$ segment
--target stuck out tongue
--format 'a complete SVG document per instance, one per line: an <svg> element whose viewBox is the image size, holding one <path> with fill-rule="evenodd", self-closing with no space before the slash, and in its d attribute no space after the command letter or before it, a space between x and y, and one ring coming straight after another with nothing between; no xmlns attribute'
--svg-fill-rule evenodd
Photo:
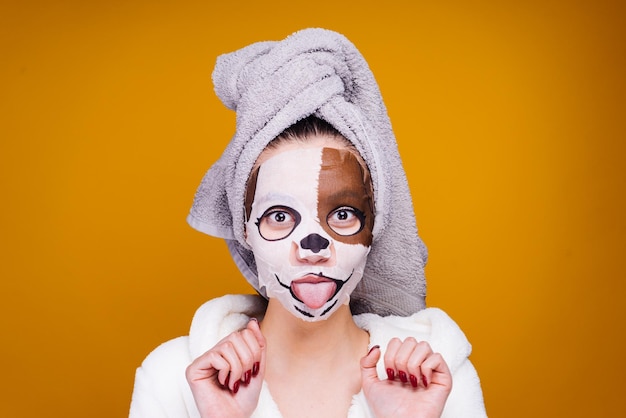
<svg viewBox="0 0 626 418"><path fill-rule="evenodd" d="M323 281L318 283L302 282L293 282L291 286L294 293L297 297L311 309L317 309L321 307L329 300L336 290L336 284L332 281Z"/></svg>

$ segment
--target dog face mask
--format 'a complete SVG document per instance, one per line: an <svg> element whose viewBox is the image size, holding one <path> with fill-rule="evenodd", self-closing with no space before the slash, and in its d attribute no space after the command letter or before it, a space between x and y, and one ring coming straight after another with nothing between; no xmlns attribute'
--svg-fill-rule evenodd
<svg viewBox="0 0 626 418"><path fill-rule="evenodd" d="M349 150L317 147L284 151L268 159L251 175L246 196L246 240L254 252L260 287L264 288L268 297L278 299L285 308L301 319L311 321L326 319L343 304L347 304L351 293L361 279L371 244L374 217L372 191L368 172Z"/></svg>

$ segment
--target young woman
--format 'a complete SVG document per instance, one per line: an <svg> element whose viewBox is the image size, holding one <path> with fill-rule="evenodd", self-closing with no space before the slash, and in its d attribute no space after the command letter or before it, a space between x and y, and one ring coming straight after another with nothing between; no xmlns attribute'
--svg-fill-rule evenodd
<svg viewBox="0 0 626 418"><path fill-rule="evenodd" d="M281 42L255 44L219 59L214 75L215 89L224 103L237 111L237 132L221 158L207 173L198 191L189 219L190 224L203 232L226 239L238 267L261 296L231 295L208 302L196 312L189 336L170 341L151 353L137 372L130 417L485 417L479 380L468 358L471 347L454 322L439 309L424 309L423 267L426 255L416 230L408 189L387 115L371 72L357 50L341 34L313 28L295 34Z"/></svg>

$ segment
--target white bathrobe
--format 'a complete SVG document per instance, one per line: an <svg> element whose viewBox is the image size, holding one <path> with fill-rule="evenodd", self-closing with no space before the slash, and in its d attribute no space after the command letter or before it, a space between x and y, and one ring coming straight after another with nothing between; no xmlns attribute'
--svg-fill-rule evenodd
<svg viewBox="0 0 626 418"><path fill-rule="evenodd" d="M169 418L200 417L190 389L185 377L185 368L196 358L211 348L226 335L245 327L250 317L263 317L265 303L259 296L247 295L228 295L208 302L200 307L193 318L189 336L173 339L156 348L137 370L133 395L130 410L130 418ZM445 407L442 418L469 418L486 416L479 379L475 370L468 358L471 352L471 346L458 326L440 309L428 308L408 317L391 316L383 317L372 314L361 314L354 317L356 324L370 333L370 346L379 345L383 351L392 337L403 339L412 336L419 341L428 341L435 352L441 353L450 368L453 378L453 387ZM280 418L281 414L264 382L257 408L252 416L256 418ZM348 414L348 418L359 418L374 417L362 391L354 396ZM379 360L377 367L380 378L386 379L383 361Z"/></svg>

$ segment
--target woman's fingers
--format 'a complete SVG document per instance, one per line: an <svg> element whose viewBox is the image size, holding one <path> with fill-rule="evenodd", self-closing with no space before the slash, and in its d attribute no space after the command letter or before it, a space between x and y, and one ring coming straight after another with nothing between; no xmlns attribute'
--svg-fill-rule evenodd
<svg viewBox="0 0 626 418"><path fill-rule="evenodd" d="M371 347L366 356L360 359L360 363L362 378L363 385L371 384L379 381L376 366L381 354L380 347L376 345Z"/></svg>
<svg viewBox="0 0 626 418"><path fill-rule="evenodd" d="M265 345L265 341L256 320L251 320L246 327L246 328L238 332L230 334L224 343L225 347L223 353L230 366L229 380L228 385L233 392L237 392L240 384L249 384L253 376L258 375L260 367L261 358Z"/></svg>
<svg viewBox="0 0 626 418"><path fill-rule="evenodd" d="M207 379L212 377L221 370L228 370L229 365L227 361L221 356L218 353L209 351L196 359L187 367L186 372L187 379L190 381L198 381Z"/></svg>
<svg viewBox="0 0 626 418"><path fill-rule="evenodd" d="M414 366L415 360L415 349L419 343L414 338L410 337L403 341L396 354L395 364L396 366L398 378L402 383L413 382L415 379L415 367L408 367L410 362L412 366ZM419 365L416 369L419 370Z"/></svg>
<svg viewBox="0 0 626 418"><path fill-rule="evenodd" d="M242 334L252 354L251 364L247 364L248 368L244 374L244 379L246 383L249 383L251 377L257 376L260 371L260 365L265 345L265 339L261 332L258 322L254 319L248 323L246 328Z"/></svg>
<svg viewBox="0 0 626 418"><path fill-rule="evenodd" d="M261 331L260 326L257 319L253 317L248 323L246 329L248 329L252 332L261 348L264 348L266 343L265 339Z"/></svg>
<svg viewBox="0 0 626 418"><path fill-rule="evenodd" d="M216 379L223 387L227 387L232 393L237 393L241 384L249 384L252 378L259 374L262 359L266 341L261 333L257 320L251 320L243 330L231 333L210 350L199 357L188 367L187 376L189 381L198 380L199 376L209 377L217 375Z"/></svg>
<svg viewBox="0 0 626 418"><path fill-rule="evenodd" d="M256 339L259 349L259 357L255 357L255 362L253 365L252 374L253 378L259 375L263 377L265 373L265 369L266 341L264 336L261 331L259 322L256 318L252 318L247 327L252 333Z"/></svg>
<svg viewBox="0 0 626 418"><path fill-rule="evenodd" d="M246 347L240 345L244 344L239 332L231 335L227 341L223 342L217 350L228 363L228 376L224 386L228 386L231 391L236 393L238 391L244 371L245 365L241 359L242 353L247 358L252 357Z"/></svg>
<svg viewBox="0 0 626 418"><path fill-rule="evenodd" d="M452 377L448 366L440 353L431 353L424 361L421 365L421 371L424 377L426 384L436 384L443 385L450 388L452 384Z"/></svg>
<svg viewBox="0 0 626 418"><path fill-rule="evenodd" d="M375 357L370 354L361 359L362 379L362 388L374 415L381 417L416 416L440 417L452 386L452 378L447 365L442 356L434 352L428 343L418 341L410 337L402 341L397 338L390 339L384 357L384 365L387 371L388 379L383 381L372 377L376 375L374 368L379 354Z"/></svg>
<svg viewBox="0 0 626 418"><path fill-rule="evenodd" d="M384 356L384 362L387 375L389 380L394 380L397 376L396 355L400 348L402 344L401 340L397 338L392 338L389 342L386 350Z"/></svg>
<svg viewBox="0 0 626 418"><path fill-rule="evenodd" d="M433 352L430 346L427 342L422 341L417 343L407 363L407 368L411 376L411 384L414 388L420 386L428 387L428 378L423 372L422 366L427 358L433 354Z"/></svg>
<svg viewBox="0 0 626 418"><path fill-rule="evenodd" d="M260 331L257 321L250 321L244 329L229 334L214 346L192 362L187 369L186 376L197 407L202 416L250 416L257 405L263 382L263 375L265 364L265 341Z"/></svg>
<svg viewBox="0 0 626 418"><path fill-rule="evenodd" d="M446 382L451 382L450 373L443 357L437 353L433 353L432 349L428 343L423 341L419 342L415 339L410 337L402 341L397 338L393 338L389 343L384 358L385 366L389 380L397 381L408 384L415 388L420 387L427 387L433 380L442 379Z"/></svg>

